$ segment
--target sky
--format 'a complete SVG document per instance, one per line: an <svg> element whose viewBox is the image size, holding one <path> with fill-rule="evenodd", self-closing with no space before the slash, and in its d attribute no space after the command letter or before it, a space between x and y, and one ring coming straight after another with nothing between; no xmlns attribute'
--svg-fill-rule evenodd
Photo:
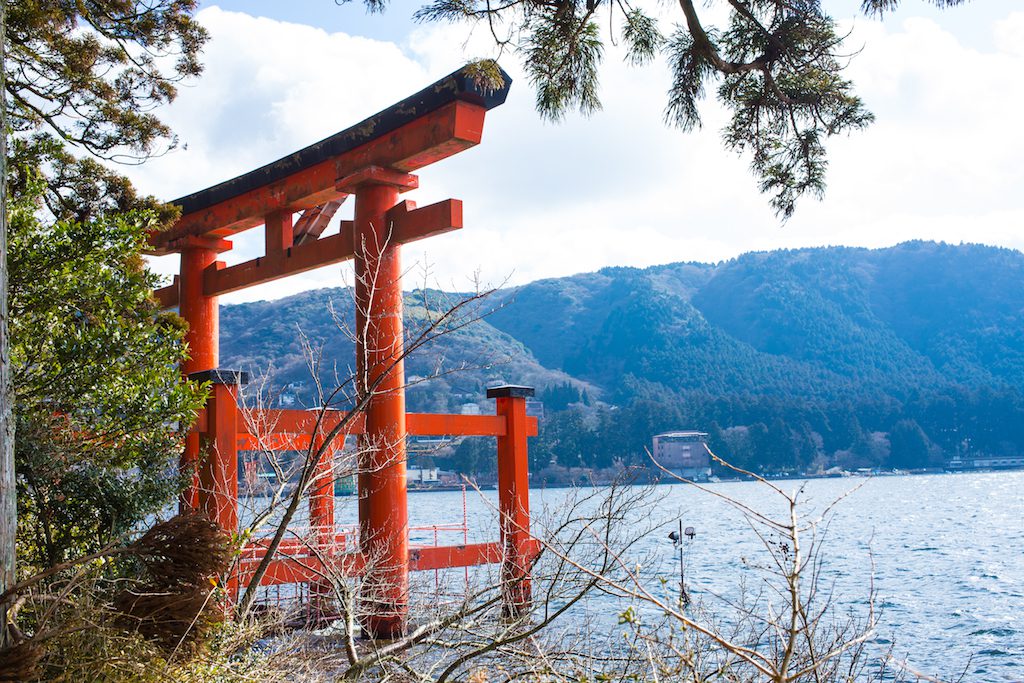
<svg viewBox="0 0 1024 683"><path fill-rule="evenodd" d="M513 54L503 54L499 62L514 78L508 102L489 113L481 145L419 171L420 189L402 196L423 205L451 197L465 201L465 229L403 246L407 288L424 285L463 290L479 279L485 285L518 284L613 266L647 266L682 261L719 262L749 251L831 245L883 247L914 239L985 243L1024 251L1024 37L1024 10L1018 0L979 0L941 11L920 0L904 0L900 10L881 22L856 15L857 2L838 0L827 4L848 31L852 60L848 74L877 120L868 130L832 140L826 198L802 200L793 219L780 224L748 169L749 159L723 149L719 132L727 117L712 99L704 103L702 130L685 134L662 121L670 72L663 60L639 69L624 64L620 48L607 46L601 80L602 110L587 118L571 114L558 124L542 121L534 110L533 92ZM197 16L212 36L204 51L205 74L181 88L177 100L161 113L179 137L180 147L139 167L125 169L142 191L169 201L256 168L346 128L452 72L471 59L496 56L488 34L463 25L417 24L410 18L418 3L396 0L385 14L367 15L361 3L340 4L331 0L206 0ZM332 266L223 297L224 303L277 298L314 288L344 285L352 281L346 266ZM262 228L234 237L235 248L222 256L230 265L262 254ZM666 25L681 19L675 3L654 5ZM158 273L177 272L176 255L152 259ZM351 216L351 200L339 216Z"/></svg>

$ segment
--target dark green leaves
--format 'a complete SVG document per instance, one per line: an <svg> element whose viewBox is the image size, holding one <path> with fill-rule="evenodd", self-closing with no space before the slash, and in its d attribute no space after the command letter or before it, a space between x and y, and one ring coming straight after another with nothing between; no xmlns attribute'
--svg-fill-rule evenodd
<svg viewBox="0 0 1024 683"><path fill-rule="evenodd" d="M197 5L196 0L159 0L143 3L132 0L96 0L89 2L65 2L9 2L6 40L8 44L6 94L11 125L16 134L43 131L103 157L143 158L155 152L158 141L170 138L170 131L151 110L174 99L176 82L200 74L199 52L208 34L191 16Z"/></svg>
<svg viewBox="0 0 1024 683"><path fill-rule="evenodd" d="M688 130L700 123L698 104L708 80L719 80L718 98L733 114L722 134L727 149L752 153L751 169L759 179L761 191L772 195L771 205L784 220L793 214L797 200L806 193L819 198L824 193L827 158L824 140L830 136L864 127L874 119L852 91L852 84L840 76L844 66L838 54L843 39L836 33L834 21L822 12L817 2L788 3L772 0L734 2L728 29L720 36L699 24L691 11L687 27L676 31L668 47L674 75L666 115L668 120Z"/></svg>
<svg viewBox="0 0 1024 683"><path fill-rule="evenodd" d="M455 21L476 18L479 11L475 0L434 0L436 1L422 7L413 15L417 21Z"/></svg>
<svg viewBox="0 0 1024 683"><path fill-rule="evenodd" d="M48 176L46 185L42 190L41 200L50 215L58 220L85 223L106 213L139 210L154 212L160 226L168 225L177 215L177 209L169 205L163 205L151 197L140 197L127 179L96 160L88 157L78 158L71 154L61 142L38 132L30 137L14 139L8 150L8 192L16 198L38 192L39 169L45 169Z"/></svg>
<svg viewBox="0 0 1024 683"><path fill-rule="evenodd" d="M603 48L601 28L605 11L612 26L622 17L620 31L608 30L612 41L622 40L627 63L640 67L651 64L659 54L665 54L671 74L665 120L688 131L701 125L700 106L709 84L716 83L718 100L731 112L731 120L722 133L726 149L751 154L751 168L778 215L785 220L793 214L797 200L806 194L820 197L825 188L827 138L865 127L873 119L843 74L848 59L834 21L817 0L710 0L729 9L728 23L718 28L701 22L709 13L706 7L691 0L678 0L683 21L666 41L656 18L624 1L604 3L593 0L435 0L416 13L419 20L469 21L485 23L499 48L517 49L523 57L525 69L535 89L537 109L544 118L558 121L570 109L587 114L599 109L598 84ZM863 12L877 14L893 9L899 0L864 0ZM931 0L940 7L959 4L964 0Z"/></svg>
<svg viewBox="0 0 1024 683"><path fill-rule="evenodd" d="M592 12L573 2L566 2L550 8L544 8L530 19L529 25L531 29L524 39L522 48L525 58L524 67L536 90L536 106L542 117L558 121L568 109L576 109L586 115L600 109L601 105L598 95L598 69L603 53L603 45L599 37L599 26L591 20Z"/></svg>
<svg viewBox="0 0 1024 683"><path fill-rule="evenodd" d="M680 27L672 35L666 46L666 51L672 71L672 79L668 94L669 100L665 115L666 121L688 131L700 126L699 103L705 95L705 83L716 75L716 71L714 65L702 50L698 49L694 40L688 31Z"/></svg>
<svg viewBox="0 0 1024 683"><path fill-rule="evenodd" d="M642 66L647 64L655 58L664 42L664 38L659 29L656 19L646 14L641 9L632 9L626 13L622 31L622 36L627 48L626 61L635 66Z"/></svg>
<svg viewBox="0 0 1024 683"><path fill-rule="evenodd" d="M199 406L199 388L183 381L178 367L185 354L184 327L178 316L160 313L150 294L157 281L140 257L148 230L154 226L153 214L132 213L101 216L86 222L43 223L36 214L40 182L27 184L24 194L12 205L9 240L11 361L18 429L16 445L22 551L43 566L64 560L69 555L95 549L167 506L178 486L177 462L183 433Z"/></svg>
<svg viewBox="0 0 1024 683"><path fill-rule="evenodd" d="M861 7L862 11L868 15L872 15L881 16L887 12L895 10L900 5L900 0L863 0ZM930 3L940 8L946 8L964 4L967 0L930 0Z"/></svg>

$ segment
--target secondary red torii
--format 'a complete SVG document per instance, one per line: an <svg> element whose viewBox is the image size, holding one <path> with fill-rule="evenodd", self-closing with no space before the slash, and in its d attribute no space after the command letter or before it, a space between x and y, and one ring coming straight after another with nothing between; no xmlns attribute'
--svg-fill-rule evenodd
<svg viewBox="0 0 1024 683"><path fill-rule="evenodd" d="M244 374L219 368L219 295L354 258L357 325L357 371L362 387L377 386L361 422L349 432L360 434L362 458L359 477L360 553L338 558L337 567L344 571L361 571L367 557L375 558L366 583L372 587L364 628L373 637L393 637L406 628L409 567L445 567L503 561L508 608L518 612L529 604L528 565L536 544L530 539L526 438L536 433L536 421L526 416L525 399L534 392L529 387L501 387L487 391L497 402L496 416L411 416L405 411L400 244L462 228L462 203L455 198L420 208L398 196L419 186L414 171L480 143L487 111L505 102L511 78L503 72L504 86L496 89L482 88L465 68L350 128L259 169L174 201L183 213L169 230L150 235L154 254L181 253L180 275L154 294L165 308L177 308L190 327L186 337L190 353L182 372L215 384L206 407L186 441L182 466L197 473L181 501L182 508L207 510L226 529L237 530L237 452L248 436L238 416L237 391ZM488 434L498 437L502 544L435 549L428 559L408 547L405 443L411 422L420 425L419 433ZM310 499L311 522L326 551L270 572L268 582L315 580L319 558L334 557L333 486L319 478ZM265 255L228 268L216 255L231 249L230 236L264 224ZM284 424L279 433L288 442L313 425L302 411L277 411ZM320 236L340 205L351 195L356 199L354 221L343 221L338 235ZM259 544L246 548L234 586L259 559Z"/></svg>

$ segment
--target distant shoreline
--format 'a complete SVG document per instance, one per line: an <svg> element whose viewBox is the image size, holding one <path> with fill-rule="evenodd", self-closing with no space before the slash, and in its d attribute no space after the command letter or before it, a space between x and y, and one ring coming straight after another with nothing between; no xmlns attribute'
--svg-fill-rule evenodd
<svg viewBox="0 0 1024 683"><path fill-rule="evenodd" d="M761 475L767 481L800 481L816 479L853 479L908 476L977 474L1024 471L1024 466L1016 467L968 469L953 470L938 468L911 470L864 472L847 472L836 474L805 474ZM588 480L531 482L531 489L559 489L577 487L596 487L607 486L616 482L613 477L600 477ZM463 490L464 486L453 484L433 487L418 486L407 488L408 493L450 492ZM693 482L698 484L748 482L757 480L751 477L712 477L714 478ZM658 479L637 479L636 484L670 485L688 483L683 481L662 477ZM497 490L497 482L481 482L465 486L466 490L475 489L486 491Z"/></svg>

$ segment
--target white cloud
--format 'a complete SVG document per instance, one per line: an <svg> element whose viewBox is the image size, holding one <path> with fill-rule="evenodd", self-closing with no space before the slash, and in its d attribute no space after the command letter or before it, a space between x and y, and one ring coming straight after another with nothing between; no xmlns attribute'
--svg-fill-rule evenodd
<svg viewBox="0 0 1024 683"><path fill-rule="evenodd" d="M625 67L611 48L602 78L603 111L588 119L572 116L559 126L541 122L534 113L532 89L509 58L502 61L515 79L508 103L489 114L483 145L421 171L421 189L411 195L423 204L452 196L466 201L466 229L406 247L407 264L428 257L441 284L461 284L478 266L487 280L522 282L614 265L646 265L682 260L721 260L749 250L830 244L882 246L910 238L984 242L1022 249L1024 132L1014 123L1024 103L1024 83L1015 76L1024 70L1024 13L1017 12L992 24L988 47L969 47L934 21L912 17L894 25L858 19L850 43L864 49L854 60L850 75L879 120L866 132L834 141L828 194L824 202L805 201L789 224L779 226L747 170L747 162L723 151L717 134L725 113L710 105L704 130L688 135L664 126L661 119L669 73L662 63L640 70ZM460 27L434 26L419 29L401 46L210 8L199 15L212 33L205 76L182 95L166 117L190 147L146 166L137 177L142 188L168 198L190 192L272 160L348 126L415 91L472 58L488 54L487 35L477 34L468 41ZM340 282L337 267L235 295L231 300L276 296ZM259 233L237 239L235 261L258 253Z"/></svg>
<svg viewBox="0 0 1024 683"><path fill-rule="evenodd" d="M198 81L183 89L165 116L187 147L143 166L138 184L163 196L184 194L242 173L348 127L414 91L430 78L421 65L394 44L336 33L330 34L317 28L224 11L212 6L196 15L212 36L204 52L205 73ZM188 168L186 173L172 172Z"/></svg>
<svg viewBox="0 0 1024 683"><path fill-rule="evenodd" d="M1024 12L1012 12L1006 19L995 23L994 32L997 48L1001 51L1024 57Z"/></svg>

